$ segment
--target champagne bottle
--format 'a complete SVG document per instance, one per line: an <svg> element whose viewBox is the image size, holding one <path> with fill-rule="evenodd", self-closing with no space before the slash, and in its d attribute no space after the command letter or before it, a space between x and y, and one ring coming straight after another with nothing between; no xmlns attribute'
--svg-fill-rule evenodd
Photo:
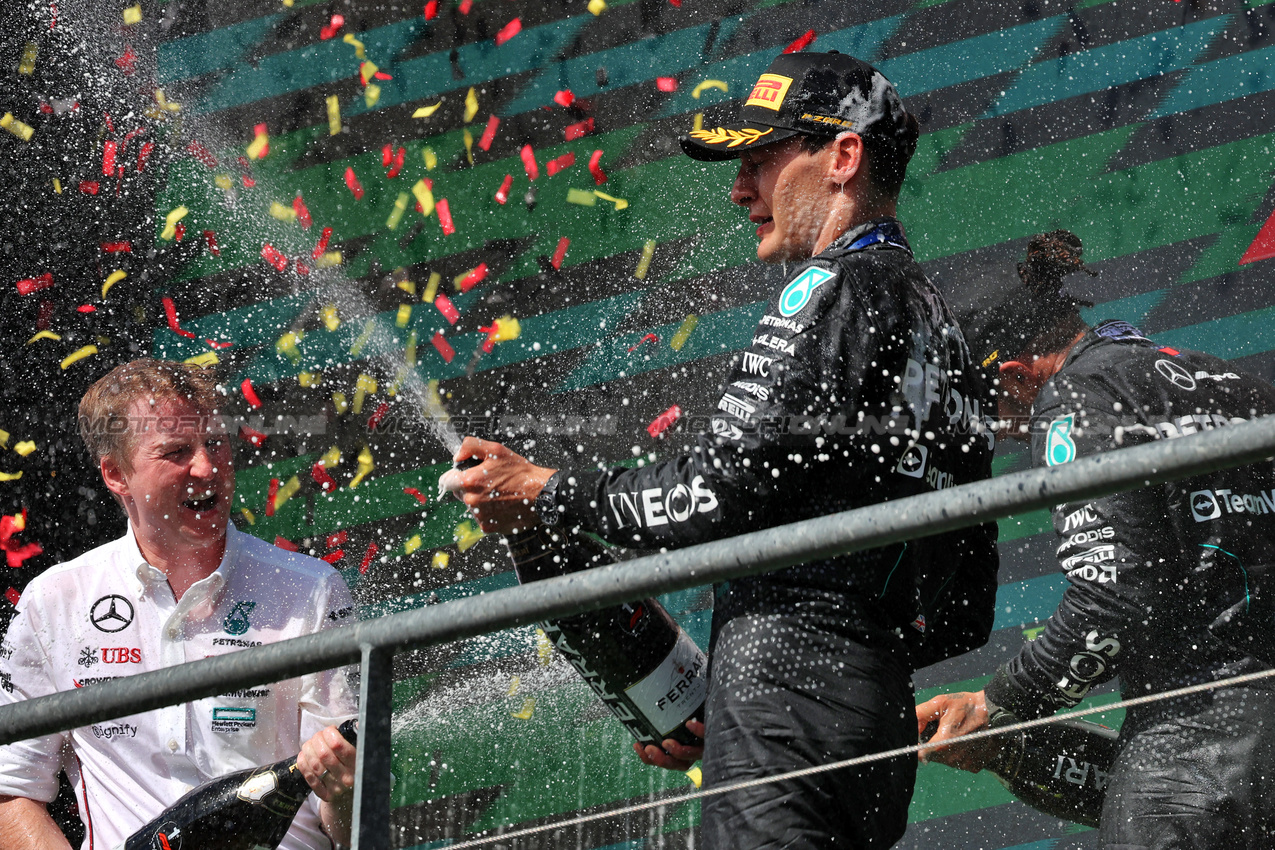
<svg viewBox="0 0 1275 850"><path fill-rule="evenodd" d="M707 657L657 600L649 598L640 601L540 623L547 636L587 683L639 742L659 746L667 737L692 746L703 742L686 728L686 720L702 720L707 684ZM506 536L517 579L523 584L609 563L614 560L604 547L589 538L559 529L540 526Z"/></svg>
<svg viewBox="0 0 1275 850"><path fill-rule="evenodd" d="M124 850L249 850L277 848L312 789L298 770L296 756L265 766L247 769L223 776L190 791L157 817L130 836L120 847ZM355 720L347 720L337 729L352 745L357 743Z"/></svg>

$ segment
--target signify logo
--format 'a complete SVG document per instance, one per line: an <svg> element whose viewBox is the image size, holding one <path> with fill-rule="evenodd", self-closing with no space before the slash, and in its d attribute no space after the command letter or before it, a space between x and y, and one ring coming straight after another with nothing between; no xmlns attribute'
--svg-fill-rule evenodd
<svg viewBox="0 0 1275 850"><path fill-rule="evenodd" d="M1197 523L1216 519L1226 514L1243 514L1262 515L1275 512L1275 489L1267 491L1259 491L1256 495L1236 493L1228 489L1192 491L1189 495L1189 502L1193 518Z"/></svg>

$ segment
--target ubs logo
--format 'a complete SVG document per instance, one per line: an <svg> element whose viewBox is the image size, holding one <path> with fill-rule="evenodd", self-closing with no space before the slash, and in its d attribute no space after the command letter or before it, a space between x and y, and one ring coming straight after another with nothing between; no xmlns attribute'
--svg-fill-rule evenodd
<svg viewBox="0 0 1275 850"><path fill-rule="evenodd" d="M1195 377L1187 370L1179 364L1167 359L1161 359L1156 362L1155 367L1158 373L1176 386L1186 391L1193 391L1196 387Z"/></svg>
<svg viewBox="0 0 1275 850"><path fill-rule="evenodd" d="M1212 490L1193 491L1189 497L1192 514L1195 521L1199 522L1214 519L1220 516L1221 508Z"/></svg>
<svg viewBox="0 0 1275 850"><path fill-rule="evenodd" d="M134 607L130 601L120 595L112 594L99 598L90 609L90 621L98 630L109 633L118 633L132 624L135 614Z"/></svg>

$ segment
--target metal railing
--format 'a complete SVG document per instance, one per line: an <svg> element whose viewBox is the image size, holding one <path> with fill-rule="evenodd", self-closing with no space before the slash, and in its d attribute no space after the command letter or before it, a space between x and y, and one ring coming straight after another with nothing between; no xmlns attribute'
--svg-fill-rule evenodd
<svg viewBox="0 0 1275 850"><path fill-rule="evenodd" d="M788 567L792 565L938 533L1068 501L1087 499L1247 464L1275 456L1275 416L1199 434L1084 458L1056 467L1036 469L822 517L387 616L357 624L94 685L91 689L63 692L0 708L0 745L347 664L361 663L360 735L355 803L354 841L356 850L381 850L389 844L390 728L393 654L656 595Z"/></svg>

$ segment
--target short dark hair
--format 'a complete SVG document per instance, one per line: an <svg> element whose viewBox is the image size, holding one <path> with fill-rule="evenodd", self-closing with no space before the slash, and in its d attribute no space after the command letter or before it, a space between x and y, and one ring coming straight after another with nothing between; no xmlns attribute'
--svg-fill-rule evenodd
<svg viewBox="0 0 1275 850"><path fill-rule="evenodd" d="M904 181L908 164L915 152L919 135L919 125L913 115L907 113L904 128L898 137L892 139L876 133L861 136L868 159L870 179L877 190L891 198L897 199ZM800 138L800 149L807 153L817 153L837 137L811 134L803 134Z"/></svg>

